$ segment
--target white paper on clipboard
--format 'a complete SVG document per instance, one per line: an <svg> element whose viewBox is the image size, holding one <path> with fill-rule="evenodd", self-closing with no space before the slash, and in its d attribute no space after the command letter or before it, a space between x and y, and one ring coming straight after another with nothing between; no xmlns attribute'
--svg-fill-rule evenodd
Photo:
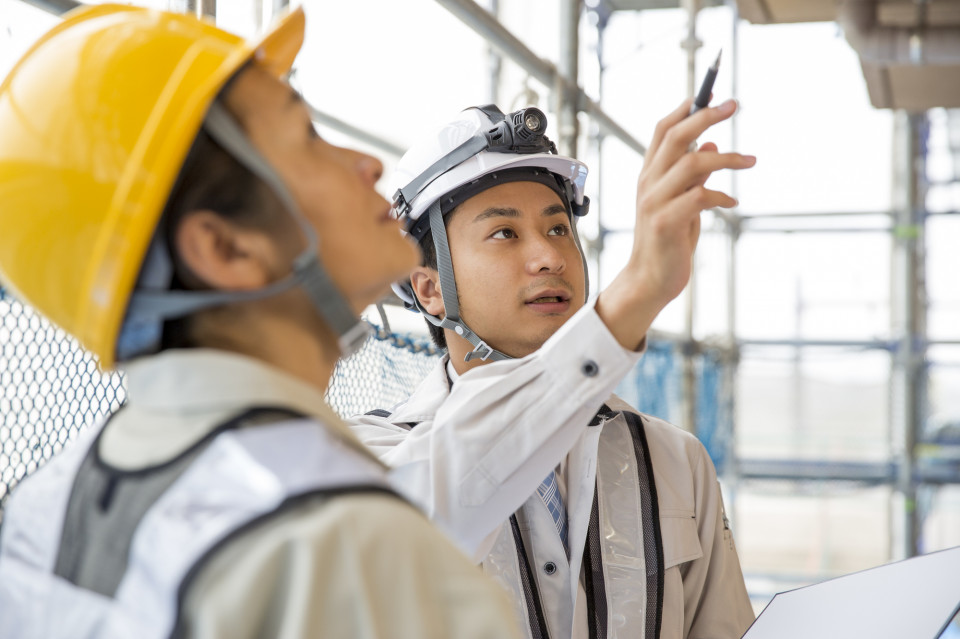
<svg viewBox="0 0 960 639"><path fill-rule="evenodd" d="M960 546L866 570L776 595L741 639L937 639L960 608Z"/></svg>

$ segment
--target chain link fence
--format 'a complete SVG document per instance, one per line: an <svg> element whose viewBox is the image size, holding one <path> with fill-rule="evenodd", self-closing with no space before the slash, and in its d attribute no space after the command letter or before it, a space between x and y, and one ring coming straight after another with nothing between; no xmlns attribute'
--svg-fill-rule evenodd
<svg viewBox="0 0 960 639"><path fill-rule="evenodd" d="M121 405L125 398L123 379L120 373L102 374L92 356L79 347L75 341L28 307L11 298L0 289L0 507L14 485L53 456L87 424L101 419Z"/></svg>
<svg viewBox="0 0 960 639"><path fill-rule="evenodd" d="M0 289L0 517L5 499L16 484L62 449L84 426L99 421L118 408L126 398L123 374L100 372L93 357L77 345L76 341ZM396 334L377 327L374 335L357 354L338 364L326 398L339 415L347 417L378 408L390 409L405 399L441 356L427 336ZM623 398L642 411L673 421L679 417L681 368L678 351L671 343L650 342L645 356L617 389ZM715 361L708 354L700 358L698 369L701 381L698 422L712 432L727 432L727 424L718 422ZM722 454L722 447L709 450L716 459Z"/></svg>

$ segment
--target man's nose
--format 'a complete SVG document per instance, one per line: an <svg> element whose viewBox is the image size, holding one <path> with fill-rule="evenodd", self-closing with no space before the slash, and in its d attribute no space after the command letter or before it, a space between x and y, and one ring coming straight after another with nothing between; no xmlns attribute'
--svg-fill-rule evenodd
<svg viewBox="0 0 960 639"><path fill-rule="evenodd" d="M356 159L355 168L357 172L365 182L372 187L377 183L382 176L384 168L382 162L375 157L360 152L356 152Z"/></svg>
<svg viewBox="0 0 960 639"><path fill-rule="evenodd" d="M561 273L565 267L565 258L555 243L556 238L540 235L536 235L529 241L527 265L529 272L534 273L546 272L553 273Z"/></svg>

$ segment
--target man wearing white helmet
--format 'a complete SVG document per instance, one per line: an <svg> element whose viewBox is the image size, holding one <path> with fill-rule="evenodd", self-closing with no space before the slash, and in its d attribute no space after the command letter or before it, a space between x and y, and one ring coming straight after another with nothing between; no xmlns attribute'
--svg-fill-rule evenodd
<svg viewBox="0 0 960 639"><path fill-rule="evenodd" d="M0 543L0 639L447 638L497 639L519 636L507 599L419 512L389 488L387 468L369 453L325 403L323 394L337 359L366 338L357 312L380 297L418 261L376 185L383 167L374 157L330 144L317 135L304 100L283 81L304 39L304 12L295 9L259 42L251 43L192 16L105 3L73 11L33 46L0 84L0 275L17 295L79 340L107 370L120 360L126 374L127 403L104 423L88 426L55 457L19 484L5 505Z"/></svg>
<svg viewBox="0 0 960 639"><path fill-rule="evenodd" d="M576 159L559 156L545 135L546 119L536 108L505 115L493 106L469 109L435 137L413 147L398 164L395 209L424 251L425 262L394 290L427 318L434 339L450 352L403 405L357 418L353 431L405 480L404 491L510 592L518 616L531 638L643 637L647 639L738 639L754 619L731 533L727 525L713 464L696 438L656 418L640 414L610 393L641 356L646 333L655 316L688 282L702 209L736 204L730 196L703 187L714 170L749 168L756 159L735 153L720 154L711 143L690 154L688 147L710 126L734 115L734 101L690 115L689 101L658 123L638 181L634 245L627 265L593 303L587 301L586 262L576 234L576 220L587 213L589 203L583 192L587 168Z"/></svg>

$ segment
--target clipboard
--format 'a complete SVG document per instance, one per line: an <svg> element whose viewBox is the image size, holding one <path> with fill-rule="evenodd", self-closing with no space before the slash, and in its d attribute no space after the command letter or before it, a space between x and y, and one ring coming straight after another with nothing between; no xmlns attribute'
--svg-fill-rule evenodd
<svg viewBox="0 0 960 639"><path fill-rule="evenodd" d="M960 545L950 549L919 556L832 579L813 585L777 594L771 601L741 639L938 639L957 636L956 626L951 623L960 610Z"/></svg>

